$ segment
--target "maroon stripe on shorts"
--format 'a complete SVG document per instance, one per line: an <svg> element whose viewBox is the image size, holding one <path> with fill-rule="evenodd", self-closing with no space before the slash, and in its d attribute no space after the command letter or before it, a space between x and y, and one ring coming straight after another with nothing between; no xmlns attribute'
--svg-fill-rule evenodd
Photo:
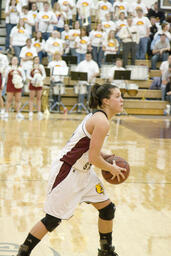
<svg viewBox="0 0 171 256"><path fill-rule="evenodd" d="M56 177L55 181L53 185L52 190L60 183L66 178L69 173L71 169L71 166L64 162L63 163L57 176Z"/></svg>
<svg viewBox="0 0 171 256"><path fill-rule="evenodd" d="M86 136L79 140L73 148L63 156L60 160L65 162L72 166L72 164L73 166L80 157L81 159L81 157L84 153L88 151L90 143L90 139Z"/></svg>

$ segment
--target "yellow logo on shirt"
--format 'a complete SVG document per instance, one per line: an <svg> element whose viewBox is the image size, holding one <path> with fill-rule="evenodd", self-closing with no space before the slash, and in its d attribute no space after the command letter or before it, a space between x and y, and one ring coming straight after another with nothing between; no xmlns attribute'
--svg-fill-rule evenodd
<svg viewBox="0 0 171 256"><path fill-rule="evenodd" d="M115 45L115 43L113 42L109 42L108 45L110 47L114 47Z"/></svg>
<svg viewBox="0 0 171 256"><path fill-rule="evenodd" d="M139 21L135 24L138 25L144 25L144 22L143 21Z"/></svg>
<svg viewBox="0 0 171 256"><path fill-rule="evenodd" d="M74 37L76 37L80 35L78 33L74 33L73 36Z"/></svg>
<svg viewBox="0 0 171 256"><path fill-rule="evenodd" d="M96 34L95 37L97 38L101 38L103 36L100 34Z"/></svg>
<svg viewBox="0 0 171 256"><path fill-rule="evenodd" d="M69 35L66 35L65 38L65 40L68 40L69 39Z"/></svg>
<svg viewBox="0 0 171 256"><path fill-rule="evenodd" d="M106 11L107 9L108 11L108 7L106 5L102 5L104 6L101 6L101 9Z"/></svg>
<svg viewBox="0 0 171 256"><path fill-rule="evenodd" d="M121 5L120 7L119 5L120 10L125 10L125 7Z"/></svg>
<svg viewBox="0 0 171 256"><path fill-rule="evenodd" d="M61 65L57 65L54 67L61 67Z"/></svg>
<svg viewBox="0 0 171 256"><path fill-rule="evenodd" d="M120 28L121 27L127 26L124 24L120 24Z"/></svg>
<svg viewBox="0 0 171 256"><path fill-rule="evenodd" d="M63 5L67 6L68 5L68 1L64 1L63 4Z"/></svg>
<svg viewBox="0 0 171 256"><path fill-rule="evenodd" d="M28 21L28 20L25 16L23 19L24 21Z"/></svg>
<svg viewBox="0 0 171 256"><path fill-rule="evenodd" d="M35 43L34 46L35 47L39 47L42 46L38 43Z"/></svg>
<svg viewBox="0 0 171 256"><path fill-rule="evenodd" d="M112 26L109 24L104 24L105 29L106 28L110 28Z"/></svg>
<svg viewBox="0 0 171 256"><path fill-rule="evenodd" d="M53 46L58 47L59 45L59 43L58 42L54 42L53 45Z"/></svg>
<svg viewBox="0 0 171 256"><path fill-rule="evenodd" d="M32 57L34 55L30 52L27 52L26 55L28 57Z"/></svg>
<svg viewBox="0 0 171 256"><path fill-rule="evenodd" d="M84 2L83 1L82 6L86 7L90 4L88 2Z"/></svg>
<svg viewBox="0 0 171 256"><path fill-rule="evenodd" d="M104 189L100 183L96 185L96 192L99 194L103 194L104 193Z"/></svg>
<svg viewBox="0 0 171 256"><path fill-rule="evenodd" d="M81 45L82 44L86 44L86 41L82 39L83 40L80 40Z"/></svg>
<svg viewBox="0 0 171 256"><path fill-rule="evenodd" d="M38 14L33 14L33 18L36 19L37 15Z"/></svg>
<svg viewBox="0 0 171 256"><path fill-rule="evenodd" d="M49 16L47 15L43 15L42 18L47 20L48 18L49 20Z"/></svg>
<svg viewBox="0 0 171 256"><path fill-rule="evenodd" d="M25 30L20 29L19 28L18 33L22 33L23 35L24 31Z"/></svg>

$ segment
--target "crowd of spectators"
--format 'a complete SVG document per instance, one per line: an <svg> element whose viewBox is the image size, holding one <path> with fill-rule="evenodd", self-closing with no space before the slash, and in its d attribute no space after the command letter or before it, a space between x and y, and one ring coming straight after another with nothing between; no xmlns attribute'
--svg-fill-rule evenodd
<svg viewBox="0 0 171 256"><path fill-rule="evenodd" d="M152 63L151 69L156 69L157 61L167 61L169 55L171 35L170 30L170 24L165 21L165 14L158 7L158 2L154 3L149 10L141 0L137 0L129 4L124 0L111 1L106 0L96 1L96 5L93 0L61 0L57 1L35 0L7 0L5 9L6 23L6 39L5 46L6 52L12 52L25 72L26 78L31 76L27 71L33 69L34 59L37 55L41 66L43 61L43 57L47 57L49 63L55 63L56 59L56 55L65 56L77 56L77 64L87 60L86 53L91 51L92 59L96 68L96 74L100 72L99 68L106 62L106 56L121 54L123 61L123 69L128 63L128 57L130 57L131 65L135 65L135 59L142 60L150 58ZM88 72L90 67L85 65L84 71Z"/></svg>

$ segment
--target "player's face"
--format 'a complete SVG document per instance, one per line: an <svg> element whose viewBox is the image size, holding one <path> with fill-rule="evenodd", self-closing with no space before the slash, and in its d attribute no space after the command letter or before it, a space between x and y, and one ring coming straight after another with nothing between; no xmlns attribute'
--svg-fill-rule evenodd
<svg viewBox="0 0 171 256"><path fill-rule="evenodd" d="M112 88L112 93L108 101L109 107L114 114L121 113L123 110L123 98L122 98L120 90L117 88L113 89Z"/></svg>

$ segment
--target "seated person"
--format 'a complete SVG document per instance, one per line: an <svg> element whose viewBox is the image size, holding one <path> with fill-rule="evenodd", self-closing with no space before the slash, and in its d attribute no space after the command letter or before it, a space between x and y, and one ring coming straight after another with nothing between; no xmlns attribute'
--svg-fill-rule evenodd
<svg viewBox="0 0 171 256"><path fill-rule="evenodd" d="M165 110L167 115L171 114L171 77L169 77L169 81L166 86L165 96L167 101L169 102L169 105L166 106L166 110Z"/></svg>
<svg viewBox="0 0 171 256"><path fill-rule="evenodd" d="M109 76L109 80L110 82L115 84L119 87L120 85L124 83L125 85L125 81L123 80L114 80L114 71L117 70L126 70L123 68L123 64L122 59L118 58L116 60L115 66L114 66L110 69Z"/></svg>
<svg viewBox="0 0 171 256"><path fill-rule="evenodd" d="M162 60L162 61L166 61L168 59L170 48L170 44L166 41L166 37L165 34L162 34L160 38L160 42L159 40L154 46L154 48L152 52L153 54L153 58L152 56L151 63L152 63L151 66L152 69L156 69L156 65L157 61Z"/></svg>
<svg viewBox="0 0 171 256"><path fill-rule="evenodd" d="M171 73L171 64L169 64L169 66L168 70L165 71L162 75L162 83L161 87L162 95L162 100L164 101L165 100L166 90L166 86L169 81L170 81Z"/></svg>
<svg viewBox="0 0 171 256"><path fill-rule="evenodd" d="M171 65L171 55L169 55L167 60L162 62L160 66L160 70L162 74L167 70L168 70L169 66L170 63Z"/></svg>

